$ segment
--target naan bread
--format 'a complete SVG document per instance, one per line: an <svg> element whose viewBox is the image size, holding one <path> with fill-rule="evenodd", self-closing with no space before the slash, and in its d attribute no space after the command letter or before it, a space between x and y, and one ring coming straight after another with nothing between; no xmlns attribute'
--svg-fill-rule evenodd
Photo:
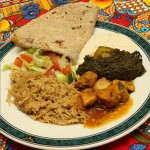
<svg viewBox="0 0 150 150"><path fill-rule="evenodd" d="M38 18L33 20L27 24L17 30L14 34L12 39L15 44L20 47L27 48L34 48L41 49L47 51L51 51L56 52L65 56L68 56L73 64L75 64L82 49L92 34L97 19L98 11L99 13L99 8L97 5L88 3L80 2L82 3L72 3L60 6L55 8L46 14Z"/></svg>

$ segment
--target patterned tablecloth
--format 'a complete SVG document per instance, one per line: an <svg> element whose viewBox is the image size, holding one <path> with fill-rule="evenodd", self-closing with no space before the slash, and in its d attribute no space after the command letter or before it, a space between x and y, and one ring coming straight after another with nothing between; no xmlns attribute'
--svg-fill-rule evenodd
<svg viewBox="0 0 150 150"><path fill-rule="evenodd" d="M99 5L101 9L98 15L98 19L108 22L119 24L133 30L142 36L150 42L150 0L114 0L116 1L110 0L79 0L79 1L93 3L95 3ZM46 13L55 7L68 3L77 2L78 0L5 0L0 0L0 47L10 40L12 34L16 29L34 19ZM92 149L93 150L150 150L150 119L146 122L139 128L130 134L112 143L99 147ZM0 134L0 150L34 150L34 149L19 144L7 138Z"/></svg>

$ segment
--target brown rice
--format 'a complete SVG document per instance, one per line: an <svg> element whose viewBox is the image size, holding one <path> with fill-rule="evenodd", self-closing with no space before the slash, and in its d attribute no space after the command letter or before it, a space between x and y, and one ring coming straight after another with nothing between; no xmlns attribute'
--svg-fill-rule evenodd
<svg viewBox="0 0 150 150"><path fill-rule="evenodd" d="M18 109L32 117L35 120L37 120L41 122L50 123L60 125L66 125L76 123L84 123L86 119L86 115L79 99L78 100L79 91L77 91L74 87L74 83L69 84L67 83L59 83L59 85L54 77L47 77L43 76L45 75L19 71L12 71L11 75L10 76L11 82L11 86L9 90L8 91L8 97L7 99L9 102L13 100L14 104L16 105Z"/></svg>

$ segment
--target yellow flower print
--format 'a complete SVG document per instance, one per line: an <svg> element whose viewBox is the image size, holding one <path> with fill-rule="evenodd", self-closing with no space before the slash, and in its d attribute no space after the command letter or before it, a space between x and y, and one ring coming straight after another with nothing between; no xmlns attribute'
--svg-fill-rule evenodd
<svg viewBox="0 0 150 150"><path fill-rule="evenodd" d="M150 0L143 0L144 3L148 6L150 6Z"/></svg>
<svg viewBox="0 0 150 150"><path fill-rule="evenodd" d="M0 32L3 31L5 31L9 29L10 28L10 24L8 20L4 19L2 20L0 20Z"/></svg>
<svg viewBox="0 0 150 150"><path fill-rule="evenodd" d="M113 0L89 0L89 3L93 3L99 5L101 9L104 9L108 7L112 4Z"/></svg>

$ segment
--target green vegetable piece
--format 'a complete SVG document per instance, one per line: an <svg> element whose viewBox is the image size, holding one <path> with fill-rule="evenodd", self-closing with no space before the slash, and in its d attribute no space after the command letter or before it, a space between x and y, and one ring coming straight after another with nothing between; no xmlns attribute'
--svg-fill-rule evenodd
<svg viewBox="0 0 150 150"><path fill-rule="evenodd" d="M25 61L25 60L21 58L21 59L23 63L22 68L23 66L26 67L27 70L30 70L30 67L34 65L34 61L32 61L29 63Z"/></svg>
<svg viewBox="0 0 150 150"><path fill-rule="evenodd" d="M68 77L68 82L69 84L73 82L73 78L72 73L71 73L67 75Z"/></svg>
<svg viewBox="0 0 150 150"><path fill-rule="evenodd" d="M71 66L71 70L72 76L74 80L78 80L80 77L81 76L76 73L77 69L77 67L75 66Z"/></svg>
<svg viewBox="0 0 150 150"><path fill-rule="evenodd" d="M14 64L11 64L11 70L19 70L22 69Z"/></svg>
<svg viewBox="0 0 150 150"><path fill-rule="evenodd" d="M41 72L41 73L45 73L46 71L46 69L34 66L33 65L30 69L34 71Z"/></svg>
<svg viewBox="0 0 150 150"><path fill-rule="evenodd" d="M60 67L61 68L65 68L68 63L69 63L65 56L63 56L59 59L58 60Z"/></svg>
<svg viewBox="0 0 150 150"><path fill-rule="evenodd" d="M37 50L37 49L30 48L26 51L30 54L34 54Z"/></svg>
<svg viewBox="0 0 150 150"><path fill-rule="evenodd" d="M35 55L36 53L33 55L33 60L37 66L47 68L49 68L53 65L49 57L47 56Z"/></svg>
<svg viewBox="0 0 150 150"><path fill-rule="evenodd" d="M44 55L45 51L42 50L38 50L38 54L40 55Z"/></svg>
<svg viewBox="0 0 150 150"><path fill-rule="evenodd" d="M11 66L12 65L6 64L4 65L2 70L4 71L9 70L11 70Z"/></svg>
<svg viewBox="0 0 150 150"><path fill-rule="evenodd" d="M121 90L126 87L120 82L119 81L118 86L119 90Z"/></svg>
<svg viewBox="0 0 150 150"><path fill-rule="evenodd" d="M55 73L56 78L58 83L63 83L68 82L68 80L67 76L62 73L61 72L56 70Z"/></svg>

